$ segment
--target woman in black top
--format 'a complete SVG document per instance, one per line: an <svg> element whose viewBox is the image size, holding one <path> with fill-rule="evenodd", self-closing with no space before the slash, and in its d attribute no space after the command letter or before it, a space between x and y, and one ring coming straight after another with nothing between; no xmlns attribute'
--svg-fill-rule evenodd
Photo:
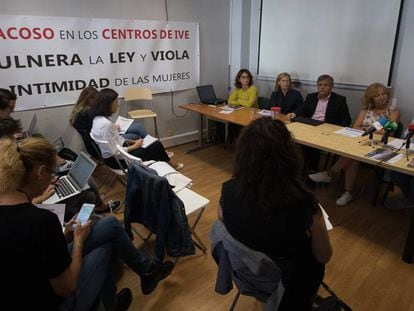
<svg viewBox="0 0 414 311"><path fill-rule="evenodd" d="M307 190L300 177L301 165L301 160L291 135L284 124L280 121L269 118L261 118L254 121L244 129L237 143L235 161L234 178L223 184L219 214L230 234L237 240L253 249L264 253L274 260L282 270L283 280L286 290L279 310L310 310L310 300L317 290L323 278L324 272L324 264L329 261L332 251L322 213L312 193Z"/></svg>
<svg viewBox="0 0 414 311"><path fill-rule="evenodd" d="M284 114L290 113L296 110L303 102L303 98L300 92L296 90L292 89L291 78L289 74L285 72L278 74L276 81L275 87L275 91L272 92L270 100L270 107L281 107L281 112Z"/></svg>

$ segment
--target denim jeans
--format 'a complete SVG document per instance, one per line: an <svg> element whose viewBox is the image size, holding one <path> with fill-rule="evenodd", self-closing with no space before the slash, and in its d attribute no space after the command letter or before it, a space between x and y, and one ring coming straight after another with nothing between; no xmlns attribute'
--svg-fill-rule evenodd
<svg viewBox="0 0 414 311"><path fill-rule="evenodd" d="M91 306L101 292L103 302L106 307L112 306L116 301L116 288L113 265L117 256L121 259L136 273L141 276L150 270L152 263L152 259L146 254L136 249L127 235L123 227L115 217L107 217L98 221L94 224L88 237L84 242L83 255L83 263L81 275L75 294L75 310L88 310L83 308L88 305ZM70 253L72 248L72 242L68 246Z"/></svg>
<svg viewBox="0 0 414 311"><path fill-rule="evenodd" d="M130 126L124 135L121 135L124 137L122 138L134 140L141 138L145 138L148 134L146 130L139 122L135 121L130 125Z"/></svg>

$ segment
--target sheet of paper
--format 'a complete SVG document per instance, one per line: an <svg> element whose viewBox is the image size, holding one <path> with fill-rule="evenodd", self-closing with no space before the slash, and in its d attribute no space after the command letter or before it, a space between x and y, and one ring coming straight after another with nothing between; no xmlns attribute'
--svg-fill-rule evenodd
<svg viewBox="0 0 414 311"><path fill-rule="evenodd" d="M143 140L143 144L142 148L146 148L152 144L156 141L158 140L158 139L148 134Z"/></svg>
<svg viewBox="0 0 414 311"><path fill-rule="evenodd" d="M386 145L389 147L393 147L392 148L398 149L402 147L402 149L405 149L405 144L403 147L404 141L405 140L399 139L394 139ZM414 144L410 143L410 148L408 149L414 151Z"/></svg>
<svg viewBox="0 0 414 311"><path fill-rule="evenodd" d="M162 161L158 161L148 166L150 167L150 168L155 170L159 176L164 177L168 175L169 174L177 173L177 171L167 163Z"/></svg>
<svg viewBox="0 0 414 311"><path fill-rule="evenodd" d="M337 131L335 131L335 133L343 136L352 137L361 137L364 132L364 131L347 127L345 127Z"/></svg>
<svg viewBox="0 0 414 311"><path fill-rule="evenodd" d="M233 110L223 110L225 109L222 110L218 113L225 114L229 114L233 113Z"/></svg>
<svg viewBox="0 0 414 311"><path fill-rule="evenodd" d="M126 118L119 116L118 117L115 123L120 127L120 134L125 134L128 129L133 122L135 120L127 118Z"/></svg>
<svg viewBox="0 0 414 311"><path fill-rule="evenodd" d="M64 224L65 206L67 205L63 204L36 204L37 207L48 210L52 212L57 215L62 227L63 228L64 228Z"/></svg>
<svg viewBox="0 0 414 311"><path fill-rule="evenodd" d="M325 224L328 231L333 229L333 225L332 224L329 220L329 216L328 215L324 209L321 205L320 203L319 206L322 212L322 214L324 218Z"/></svg>
<svg viewBox="0 0 414 311"><path fill-rule="evenodd" d="M186 176L182 174L177 172L178 173L168 174L166 177L170 185L174 187L172 191L177 192L181 190L186 187L191 187L192 183L192 180Z"/></svg>

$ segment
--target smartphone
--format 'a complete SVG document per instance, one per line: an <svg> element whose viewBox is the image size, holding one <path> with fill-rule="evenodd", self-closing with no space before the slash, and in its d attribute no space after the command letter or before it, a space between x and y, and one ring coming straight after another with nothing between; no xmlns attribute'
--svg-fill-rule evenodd
<svg viewBox="0 0 414 311"><path fill-rule="evenodd" d="M81 208L76 218L76 221L79 221L81 224L82 225L86 224L91 217L93 213L95 206L96 205L92 204L84 203ZM76 226L76 224L74 224L74 229Z"/></svg>

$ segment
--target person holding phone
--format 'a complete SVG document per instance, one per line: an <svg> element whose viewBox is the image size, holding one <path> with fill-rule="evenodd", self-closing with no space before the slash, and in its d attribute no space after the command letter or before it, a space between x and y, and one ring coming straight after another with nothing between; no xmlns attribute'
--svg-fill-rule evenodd
<svg viewBox="0 0 414 311"><path fill-rule="evenodd" d="M56 152L52 144L41 138L28 138L18 145L11 139L0 139L0 245L2 245L2 256L0 256L0 273L6 285L0 295L4 309L29 310L89 310L97 298L101 294L103 303L107 309L127 310L132 298L131 291L127 289L121 290L116 296L116 286L112 272L113 259L119 257L136 273L141 276L141 288L144 294L151 293L162 279L169 275L174 265L168 261L162 264L154 263L148 255L137 250L118 221L113 216L103 219L93 224L89 220L84 226L78 222L76 228L72 229L75 217L68 223L64 233L57 216L50 211L38 208L31 203L32 199L41 194L50 184L56 164Z"/></svg>

